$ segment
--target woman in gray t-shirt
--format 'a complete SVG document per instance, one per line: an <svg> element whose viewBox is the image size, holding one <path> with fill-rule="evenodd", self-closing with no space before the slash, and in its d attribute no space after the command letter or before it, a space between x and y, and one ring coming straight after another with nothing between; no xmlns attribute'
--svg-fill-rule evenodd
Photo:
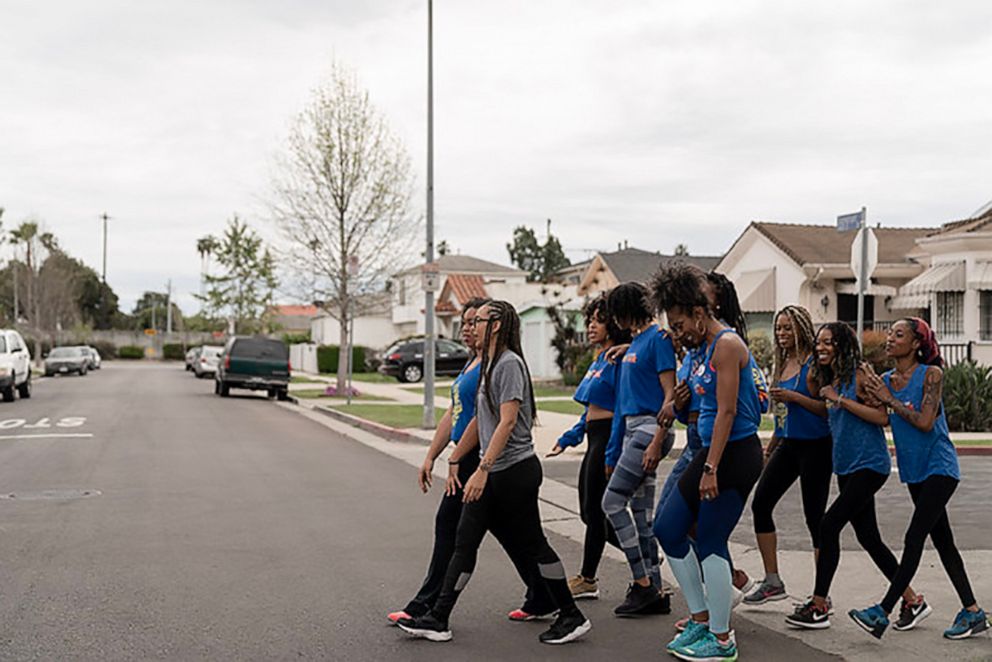
<svg viewBox="0 0 992 662"><path fill-rule="evenodd" d="M455 553L449 565L441 593L431 611L421 617L398 620L397 624L408 633L434 641L450 641L449 618L461 591L465 588L475 567L479 547L488 531L498 535L509 552L535 561L540 577L556 603L559 614L553 625L538 637L542 643L559 644L579 639L592 626L576 606L568 586L561 561L546 539L540 520L538 497L542 476L541 465L534 452L531 430L535 408L533 392L520 341L520 319L511 304L495 300L477 310L476 331L483 339L481 373L476 412L481 458L478 468L464 485L464 507L456 536ZM466 440L453 451L449 463L456 471L460 459L475 447Z"/></svg>

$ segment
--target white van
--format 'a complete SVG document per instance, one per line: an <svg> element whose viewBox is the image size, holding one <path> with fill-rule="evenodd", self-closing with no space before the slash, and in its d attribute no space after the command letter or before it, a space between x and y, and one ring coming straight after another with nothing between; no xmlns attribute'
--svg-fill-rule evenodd
<svg viewBox="0 0 992 662"><path fill-rule="evenodd" d="M12 402L15 398L15 389L22 399L31 397L31 358L29 350L21 335L15 330L0 330L0 395L4 402Z"/></svg>

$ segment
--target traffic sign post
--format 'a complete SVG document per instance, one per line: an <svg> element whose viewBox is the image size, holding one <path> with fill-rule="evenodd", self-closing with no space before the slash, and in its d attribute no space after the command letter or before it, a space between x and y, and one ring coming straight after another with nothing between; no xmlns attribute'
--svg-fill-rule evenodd
<svg viewBox="0 0 992 662"><path fill-rule="evenodd" d="M860 212L839 216L837 220L837 231L845 231L858 228L858 233L852 245L851 252L851 268L857 280L858 297L857 308L857 335L859 346L863 346L864 306L864 299L870 278L877 266L878 258L878 240L873 231L866 226L867 208L863 206Z"/></svg>

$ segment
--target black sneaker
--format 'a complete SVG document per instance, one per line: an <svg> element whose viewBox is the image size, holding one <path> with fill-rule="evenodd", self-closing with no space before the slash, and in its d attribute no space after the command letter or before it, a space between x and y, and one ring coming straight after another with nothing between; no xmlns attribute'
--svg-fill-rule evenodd
<svg viewBox="0 0 992 662"><path fill-rule="evenodd" d="M670 601L666 596L662 596L657 589L652 585L645 587L633 582L628 589L624 602L614 609L615 616L626 617L649 614L670 613Z"/></svg>
<svg viewBox="0 0 992 662"><path fill-rule="evenodd" d="M397 626L406 632L416 637L438 642L446 642L452 640L452 634L447 623L442 621L435 617L432 613L428 613L418 617L412 618L401 618L396 621Z"/></svg>
<svg viewBox="0 0 992 662"><path fill-rule="evenodd" d="M814 601L811 599L807 602L798 606L793 614L786 617L786 622L791 625L796 627L808 629L824 629L830 627L829 614L829 609L817 607Z"/></svg>
<svg viewBox="0 0 992 662"><path fill-rule="evenodd" d="M898 620L892 626L895 630L902 631L910 630L914 628L927 617L931 614L932 610L930 606L921 598L917 604L910 604L903 599Z"/></svg>
<svg viewBox="0 0 992 662"><path fill-rule="evenodd" d="M575 640L586 634L591 628L591 622L577 609L569 614L561 613L548 630L539 635L540 642L554 645L567 643Z"/></svg>

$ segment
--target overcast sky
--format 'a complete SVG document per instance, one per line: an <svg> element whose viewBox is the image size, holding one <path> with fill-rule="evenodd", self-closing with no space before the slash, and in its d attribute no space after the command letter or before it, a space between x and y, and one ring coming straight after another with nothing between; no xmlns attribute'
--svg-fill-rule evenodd
<svg viewBox="0 0 992 662"><path fill-rule="evenodd" d="M573 261L625 239L637 247L665 252L684 242L694 254L720 254L753 219L832 224L836 215L868 205L870 221L920 227L965 217L992 198L992 2L851 2L807 3L754 0L608 3L578 0L439 0L435 3L436 233L460 252L506 263L505 245L515 225L542 227L548 217ZM139 294L172 279L184 311L192 314L199 277L196 238L220 231L234 211L273 237L263 207L275 155L282 149L290 122L335 58L355 71L410 152L423 187L426 114L426 0L251 0L35 2L4 0L0 16L0 205L6 207L5 228L32 216L57 235L67 250L100 270L102 211L111 215L107 277L129 311Z"/></svg>

